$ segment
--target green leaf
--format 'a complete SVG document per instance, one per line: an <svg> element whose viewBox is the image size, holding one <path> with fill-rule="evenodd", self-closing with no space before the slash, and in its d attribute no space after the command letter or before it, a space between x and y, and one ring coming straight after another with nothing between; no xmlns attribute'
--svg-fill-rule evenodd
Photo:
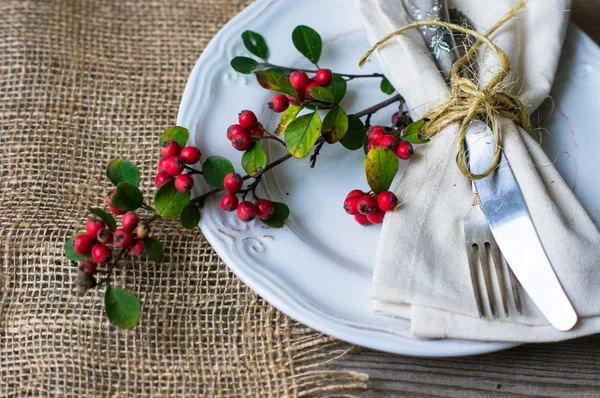
<svg viewBox="0 0 600 398"><path fill-rule="evenodd" d="M144 251L147 257L152 261L156 263L162 263L164 256L164 249L163 244L159 240L152 237L148 237L143 240Z"/></svg>
<svg viewBox="0 0 600 398"><path fill-rule="evenodd" d="M365 170L367 178L367 182L375 194L378 194L389 189L399 167L399 161L395 152L385 147L376 147L368 153L365 162Z"/></svg>
<svg viewBox="0 0 600 398"><path fill-rule="evenodd" d="M107 226L111 231L115 231L117 227L116 221L112 215L98 208L88 208L88 211L93 214L99 217Z"/></svg>
<svg viewBox="0 0 600 398"><path fill-rule="evenodd" d="M340 141L343 146L350 150L357 150L361 148L366 138L366 128L361 119L353 115L348 115L348 129L345 135Z"/></svg>
<svg viewBox="0 0 600 398"><path fill-rule="evenodd" d="M279 123L275 131L275 135L280 135L284 133L291 122L296 118L299 113L303 108L302 106L290 106L282 115Z"/></svg>
<svg viewBox="0 0 600 398"><path fill-rule="evenodd" d="M115 186L122 182L128 182L136 186L139 186L140 178L140 173L137 167L132 163L126 160L117 159L112 161L107 165L106 172L107 177Z"/></svg>
<svg viewBox="0 0 600 398"><path fill-rule="evenodd" d="M140 314L140 303L137 297L131 292L124 289L108 286L105 293L105 311L110 321L117 326L126 329L130 329L136 326L138 322Z"/></svg>
<svg viewBox="0 0 600 398"><path fill-rule="evenodd" d="M211 156L204 162L202 170L205 181L211 186L215 188L224 188L223 183L224 177L228 174L234 171L234 167L231 162L227 159L219 156Z"/></svg>
<svg viewBox="0 0 600 398"><path fill-rule="evenodd" d="M251 146L243 155L241 161L242 166L248 175L252 176L256 175L258 169L264 169L267 164L267 158L264 149L258 142L254 142Z"/></svg>
<svg viewBox="0 0 600 398"><path fill-rule="evenodd" d="M423 126L427 121L426 119L421 119L414 122L409 125L406 129L403 136L400 138L403 140L415 144L423 144L429 142L429 139L420 139L420 131Z"/></svg>
<svg viewBox="0 0 600 398"><path fill-rule="evenodd" d="M179 145L182 149L186 146L189 139L189 133L188 129L183 127L177 126L173 126L165 130L161 135L159 139L159 145L162 146L165 141L170 140L175 140Z"/></svg>
<svg viewBox="0 0 600 398"><path fill-rule="evenodd" d="M200 223L201 215L200 210L196 204L190 201L183 209L180 215L180 221L182 226L187 229L192 229L198 226L199 221Z"/></svg>
<svg viewBox="0 0 600 398"><path fill-rule="evenodd" d="M137 186L131 183L127 182L122 182L117 185L114 193L112 194L111 199L112 205L118 209L124 211L132 211L138 209L143 203L143 197L142 193Z"/></svg>
<svg viewBox="0 0 600 398"><path fill-rule="evenodd" d="M76 253L73 248L73 243L75 236L81 235L82 234L78 234L66 241L64 247L65 256L70 260L75 261L81 261L90 258L90 255L81 255Z"/></svg>
<svg viewBox="0 0 600 398"><path fill-rule="evenodd" d="M334 98L334 102L339 104L345 96L347 89L347 82L341 75L334 74L334 76L331 84L328 88L331 93L332 93Z"/></svg>
<svg viewBox="0 0 600 398"><path fill-rule="evenodd" d="M323 122L322 131L322 136L324 137L325 141L331 144L335 143L343 139L349 128L349 122L347 114L342 107L338 106L330 111L326 116Z"/></svg>
<svg viewBox="0 0 600 398"><path fill-rule="evenodd" d="M322 51L322 40L319 34L314 29L302 25L295 28L292 34L293 43L297 50L314 64L318 64Z"/></svg>
<svg viewBox="0 0 600 398"><path fill-rule="evenodd" d="M333 94L326 88L318 86L311 88L310 93L311 97L318 101L326 103L334 103L335 101Z"/></svg>
<svg viewBox="0 0 600 398"><path fill-rule="evenodd" d="M288 153L297 158L303 158L309 155L313 146L320 134L321 130L321 120L319 114L315 111L313 113L301 116L295 119L287 128L285 136L285 141Z"/></svg>
<svg viewBox="0 0 600 398"><path fill-rule="evenodd" d="M155 210L157 214L163 217L174 217L179 216L185 207L190 201L191 193L181 193L176 189L174 180L170 180L170 181L161 186L155 194L154 203Z"/></svg>
<svg viewBox="0 0 600 398"><path fill-rule="evenodd" d="M263 37L259 34L250 30L246 30L242 35L242 39L245 46L252 54L257 56L263 59L266 59L268 55L268 48L266 43Z"/></svg>
<svg viewBox="0 0 600 398"><path fill-rule="evenodd" d="M393 94L396 90L395 89L386 77L383 77L380 86L380 88L382 92L389 95Z"/></svg>
<svg viewBox="0 0 600 398"><path fill-rule="evenodd" d="M238 72L244 74L251 74L256 68L259 64L257 61L251 58L238 56L232 59L231 64L232 68Z"/></svg>
<svg viewBox="0 0 600 398"><path fill-rule="evenodd" d="M287 75L271 69L266 70L254 71L255 76L259 85L265 89L285 93L297 98L297 92L292 86Z"/></svg>
<svg viewBox="0 0 600 398"><path fill-rule="evenodd" d="M284 226L285 220L289 217L290 213L289 207L286 204L278 202L273 202L274 208L274 215L267 220L260 220L265 224L273 228L280 228Z"/></svg>

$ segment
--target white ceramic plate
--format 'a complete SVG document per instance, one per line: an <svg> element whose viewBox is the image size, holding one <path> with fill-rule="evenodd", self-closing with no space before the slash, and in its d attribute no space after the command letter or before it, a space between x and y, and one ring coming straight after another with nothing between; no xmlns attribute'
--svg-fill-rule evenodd
<svg viewBox="0 0 600 398"><path fill-rule="evenodd" d="M315 169L309 169L307 160L291 160L267 174L264 180L266 193L274 200L286 202L293 213L283 230L270 229L258 222L247 225L238 221L235 215L221 211L216 200L207 203L200 226L205 236L227 265L249 286L278 309L308 326L351 343L390 352L419 356L453 356L479 354L509 348L513 344L447 340L425 340L411 336L409 321L374 314L371 310L371 277L380 228L374 226L361 228L341 208L345 194L354 188L366 188L363 167L364 153L360 151L351 152L338 145L325 147ZM260 88L252 76L240 75L229 66L230 60L236 55L248 55L239 36L246 28L261 33L266 39L270 49L270 63L287 66L311 67L291 44L291 32L296 25L305 24L315 28L324 38L324 52L320 64L341 73L358 73L357 60L369 46L358 15L351 0L258 0L229 22L211 42L193 69L183 96L177 123L190 129L192 141L206 155L226 156L239 166L241 154L233 149L225 135L227 127L236 121L238 112L243 109L253 109L267 128L273 130L279 118L265 107L272 94ZM600 107L600 52L596 45L576 28L571 28L555 89L556 111L547 128L554 134L545 140L551 158L558 157L556 164L594 218L598 219L599 190L594 183L599 158L594 152L599 146L594 117ZM356 112L386 98L378 89L378 81L351 81L344 106L349 112ZM392 107L375 115L374 123L387 121L393 111ZM269 159L273 160L282 155L281 149L266 145ZM377 62L370 62L363 72L379 72Z"/></svg>

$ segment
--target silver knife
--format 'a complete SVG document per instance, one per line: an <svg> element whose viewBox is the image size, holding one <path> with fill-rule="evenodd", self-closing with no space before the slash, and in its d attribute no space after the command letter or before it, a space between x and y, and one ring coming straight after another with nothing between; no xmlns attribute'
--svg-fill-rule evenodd
<svg viewBox="0 0 600 398"><path fill-rule="evenodd" d="M558 279L542 245L521 191L504 153L502 153L498 168L490 176L475 182L482 207L496 241L513 272L532 300L552 325L562 331L569 331L577 323L578 317ZM481 121L475 121L469 125L466 140L470 172L477 174L482 174L492 161L495 144L493 133L487 124Z"/></svg>
<svg viewBox="0 0 600 398"><path fill-rule="evenodd" d="M506 157L503 153L498 169L485 179L475 182L484 213L497 243L513 272L532 300L551 324L559 330L564 331L572 329L578 320L577 314L564 291L545 252L533 223L524 198ZM488 167L493 158L494 142L493 133L487 124L481 121L475 121L469 126L466 142L469 153L469 166L472 173L480 174ZM448 82L451 66L460 56L452 33L448 30L438 32L422 30L423 37L432 51L437 44L437 51L433 51L436 64ZM421 20L427 18L450 22L446 0L403 0L406 9L414 20Z"/></svg>

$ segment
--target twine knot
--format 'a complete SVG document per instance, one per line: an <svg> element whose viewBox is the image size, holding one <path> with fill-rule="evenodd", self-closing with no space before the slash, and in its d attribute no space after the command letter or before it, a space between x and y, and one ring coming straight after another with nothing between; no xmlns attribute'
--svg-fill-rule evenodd
<svg viewBox="0 0 600 398"><path fill-rule="evenodd" d="M502 83L510 72L510 62L505 52L490 40L489 36L526 5L523 1L519 0L507 14L501 19L484 35L473 30L462 26L434 20L413 23L393 32L378 42L362 57L359 65L362 67L366 61L375 50L390 39L410 29L425 26L441 26L474 36L478 41L458 60L454 64L452 69L451 94L449 99L444 103L428 111L424 118L428 120L421 129L420 134L422 138L428 139L433 137L446 127L455 122L460 122L460 128L456 138L456 162L462 174L470 180L480 180L491 174L499 164L502 151L502 139L499 127L498 117L502 116L509 119L526 130L530 130L530 120L525 106L517 96L502 91ZM492 161L482 174L472 174L468 168L465 140L469 123L479 119L487 123L493 131L495 143L494 156ZM492 77L485 86L479 87L477 81L461 76L462 69L468 65L476 56L476 50L484 44L487 45L498 58L501 66L500 71Z"/></svg>

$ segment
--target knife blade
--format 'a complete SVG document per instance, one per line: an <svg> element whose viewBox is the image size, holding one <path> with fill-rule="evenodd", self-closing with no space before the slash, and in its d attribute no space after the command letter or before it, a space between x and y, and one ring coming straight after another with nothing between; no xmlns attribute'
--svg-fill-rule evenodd
<svg viewBox="0 0 600 398"><path fill-rule="evenodd" d="M569 331L577 323L578 317L551 264L540 240L521 190L503 152L499 165L495 172L483 179L475 182L482 208L495 239L512 271L532 300L552 325L562 331ZM478 120L469 125L466 140L470 172L480 174L487 168L493 159L494 145L493 133L487 124Z"/></svg>

